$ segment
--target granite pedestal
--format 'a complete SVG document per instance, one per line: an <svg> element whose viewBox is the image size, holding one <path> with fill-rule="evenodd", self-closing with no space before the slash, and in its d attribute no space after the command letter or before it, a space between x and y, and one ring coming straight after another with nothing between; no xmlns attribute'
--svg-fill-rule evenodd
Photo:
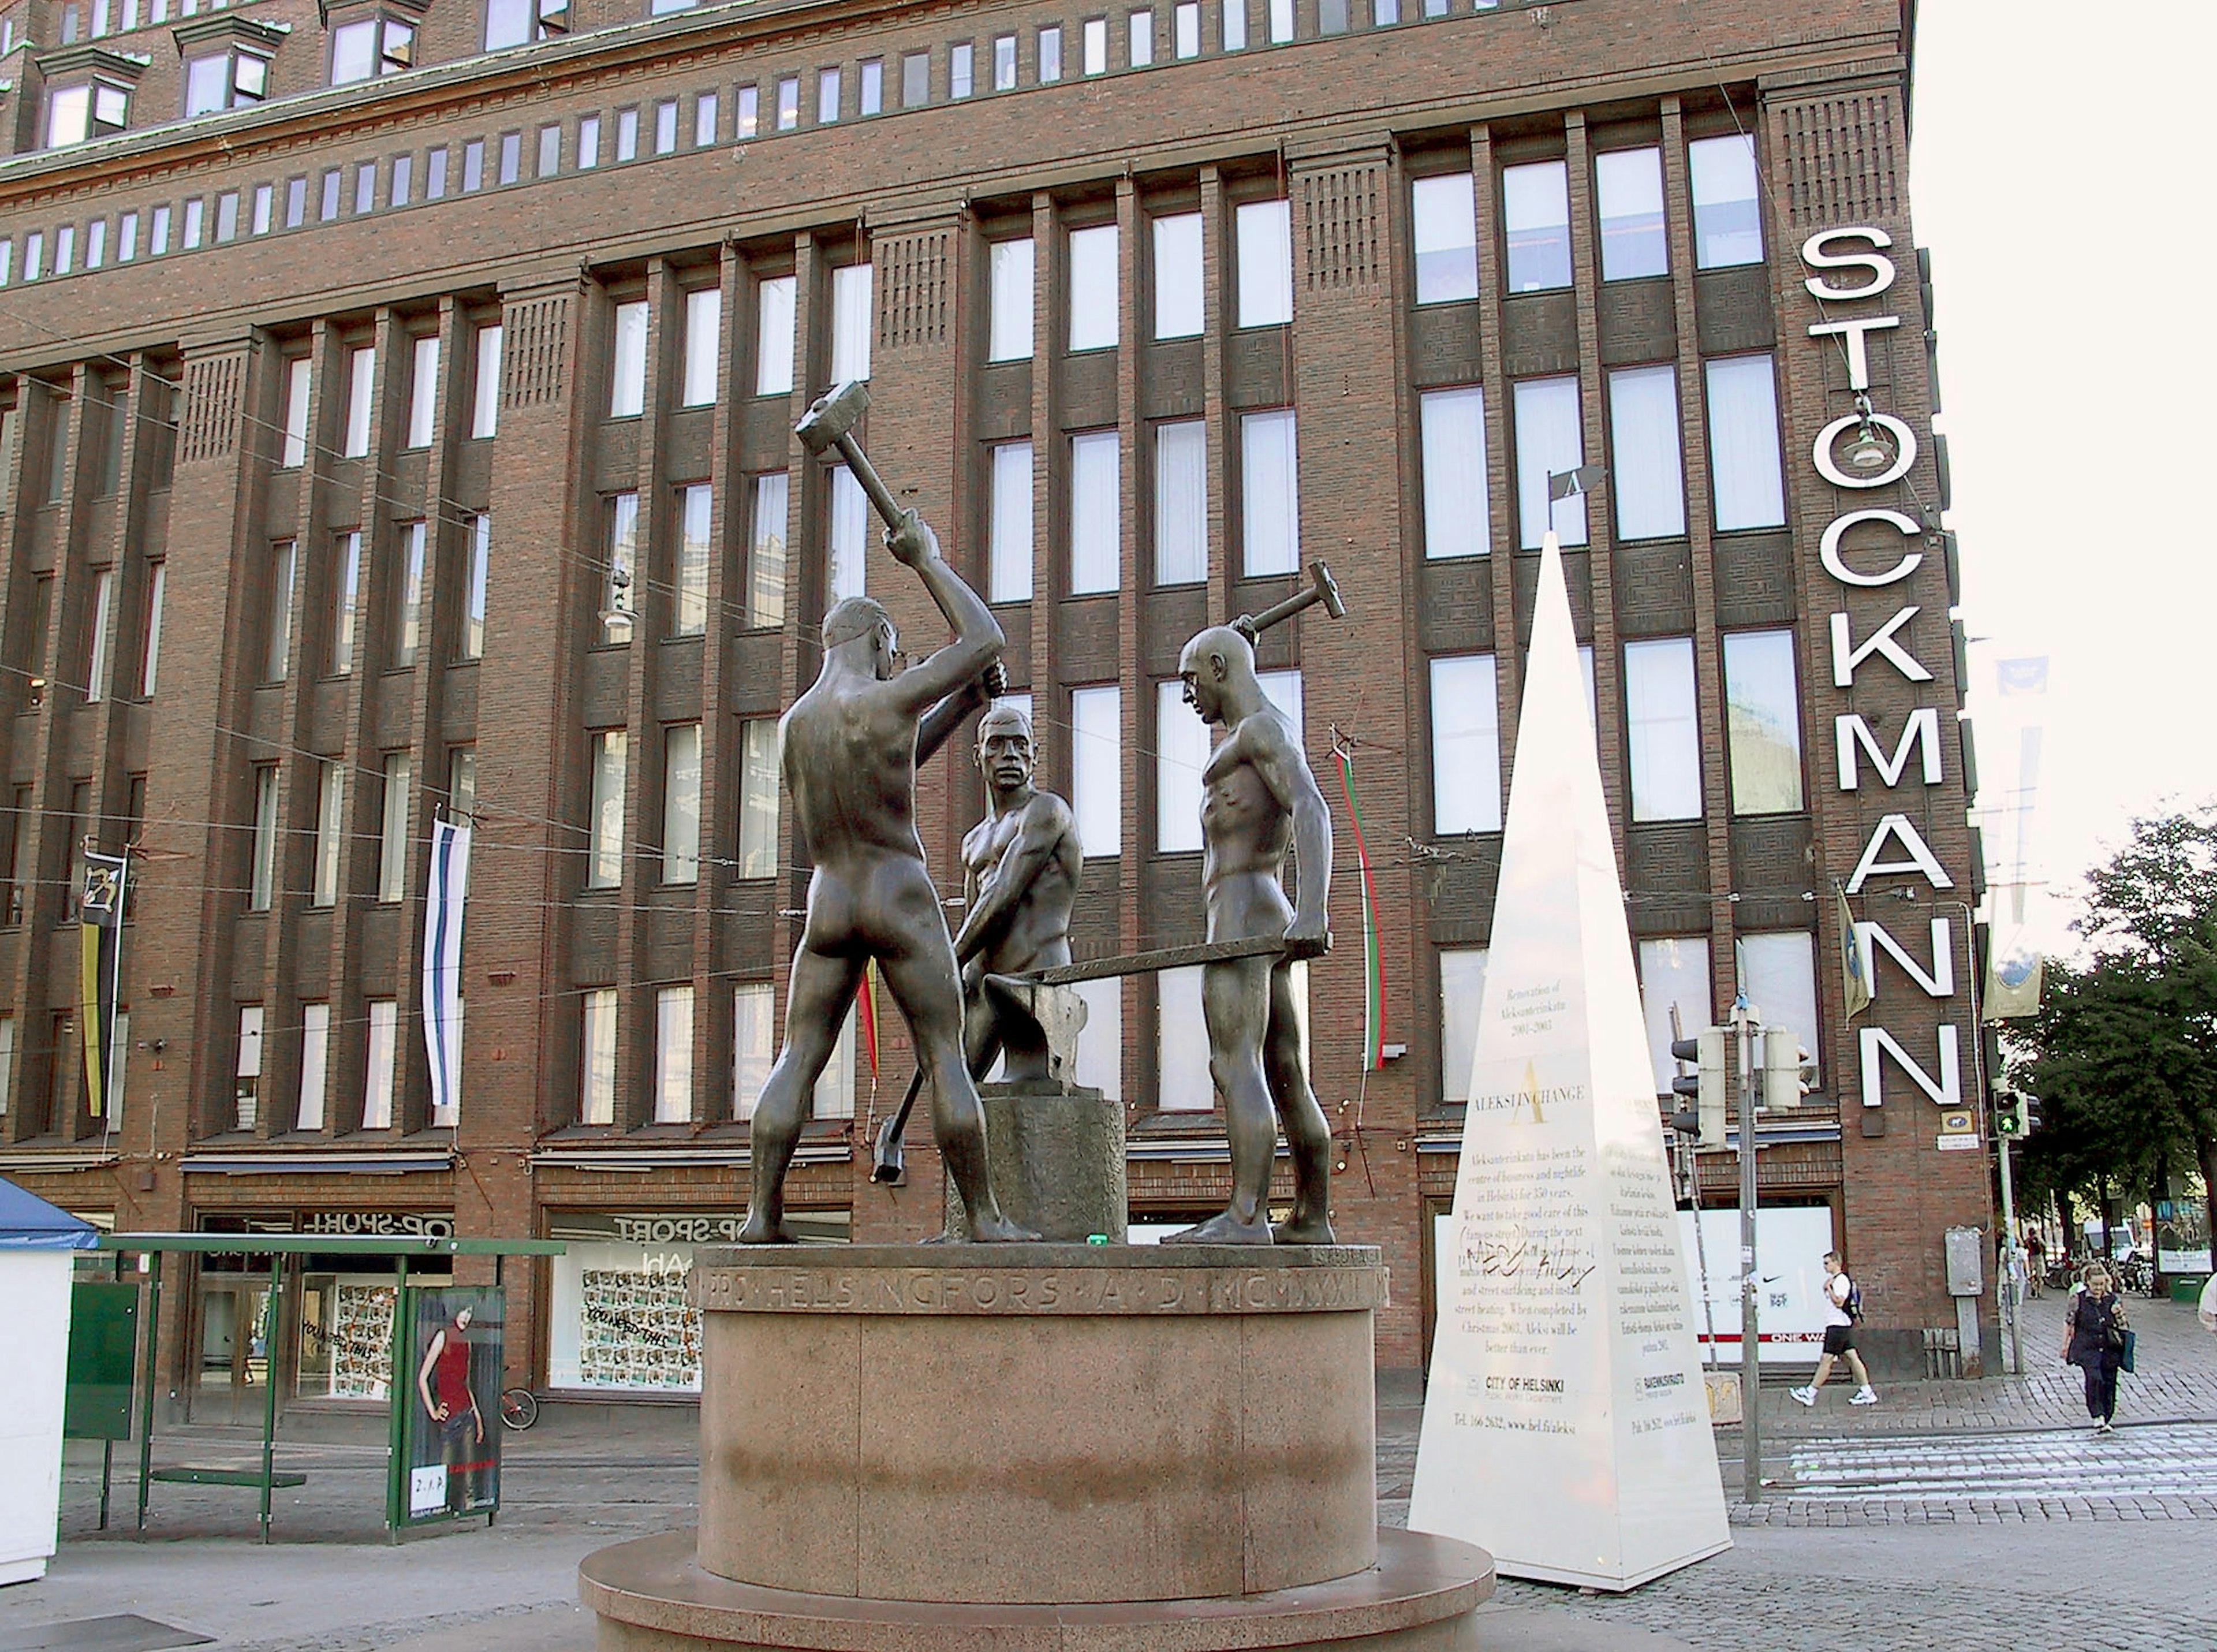
<svg viewBox="0 0 2217 1652"><path fill-rule="evenodd" d="M1021 1082L991 1083L979 1086L989 1143L988 1178L1004 1213L1047 1241L1084 1242L1096 1234L1121 1247L1127 1235L1127 1158L1124 1107L1094 1086L1063 1086L1041 1079ZM944 1196L950 1231L967 1234L965 1206L951 1176L945 1176Z"/></svg>
<svg viewBox="0 0 2217 1652"><path fill-rule="evenodd" d="M1376 1250L1361 1247L1041 1246L765 1247L703 1253L693 1276L704 1330L700 1530L601 1550L581 1568L581 1587L610 1652L787 1647L1011 1652L1355 1647L1371 1652L1459 1652L1474 1645L1469 1612L1491 1592L1491 1562L1480 1550L1436 1538L1380 1531L1375 1520L1372 1317L1387 1287Z"/></svg>

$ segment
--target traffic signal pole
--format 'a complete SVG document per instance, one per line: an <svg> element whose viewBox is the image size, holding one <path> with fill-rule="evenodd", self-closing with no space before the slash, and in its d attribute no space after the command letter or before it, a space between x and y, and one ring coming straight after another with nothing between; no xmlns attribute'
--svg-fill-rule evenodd
<svg viewBox="0 0 2217 1652"><path fill-rule="evenodd" d="M2025 1371L2022 1329L2022 1307L2016 1263L2018 1244L2012 1179L2010 1139L2008 1135L1997 1135L1999 1160L1999 1181L2005 1242L2004 1269L2003 1300L2007 1311L2012 1371L2022 1377Z"/></svg>
<svg viewBox="0 0 2217 1652"><path fill-rule="evenodd" d="M1757 1258L1757 1199L1754 1054L1760 1022L1743 993L1732 1005L1730 1020L1735 1037L1738 1081L1738 1149L1740 1167L1742 1309L1741 1327L1743 1433L1743 1501L1751 1504L1761 1501L1763 1478L1759 1397L1760 1371L1759 1326L1760 1273Z"/></svg>

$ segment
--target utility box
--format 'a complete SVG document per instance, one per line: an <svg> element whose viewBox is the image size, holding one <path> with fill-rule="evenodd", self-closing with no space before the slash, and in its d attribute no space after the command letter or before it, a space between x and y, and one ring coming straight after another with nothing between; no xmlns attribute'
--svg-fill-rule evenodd
<svg viewBox="0 0 2217 1652"><path fill-rule="evenodd" d="M1985 1292L1984 1264L1986 1235L1979 1228L1958 1227L1946 1229L1943 1239L1943 1255L1948 1293L1954 1297L1979 1297Z"/></svg>

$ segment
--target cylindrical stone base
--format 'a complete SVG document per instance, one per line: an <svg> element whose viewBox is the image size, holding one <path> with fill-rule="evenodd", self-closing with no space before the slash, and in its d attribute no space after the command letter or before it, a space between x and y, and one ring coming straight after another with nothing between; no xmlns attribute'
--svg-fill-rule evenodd
<svg viewBox="0 0 2217 1652"><path fill-rule="evenodd" d="M1048 1242L1084 1242L1100 1234L1111 1244L1122 1245L1128 1235L1124 1107L1093 1087L1043 1091L1013 1084L989 1084L979 1086L987 1131L989 1179L1003 1212ZM950 1176L944 1188L950 1232L966 1233L963 1202Z"/></svg>

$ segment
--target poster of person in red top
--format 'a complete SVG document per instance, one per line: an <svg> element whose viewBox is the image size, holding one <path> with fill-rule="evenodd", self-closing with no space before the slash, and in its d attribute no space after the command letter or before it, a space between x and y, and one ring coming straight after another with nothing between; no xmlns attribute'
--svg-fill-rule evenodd
<svg viewBox="0 0 2217 1652"><path fill-rule="evenodd" d="M411 1522L491 1510L497 1507L500 1430L492 1401L499 1391L502 1367L503 1292L497 1287L409 1290L410 1403L406 1403L404 1517Z"/></svg>

